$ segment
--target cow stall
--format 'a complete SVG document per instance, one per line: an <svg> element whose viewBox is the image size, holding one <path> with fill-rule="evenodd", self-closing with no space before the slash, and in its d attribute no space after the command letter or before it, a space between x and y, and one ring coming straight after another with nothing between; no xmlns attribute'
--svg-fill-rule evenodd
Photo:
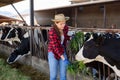
<svg viewBox="0 0 120 80"><path fill-rule="evenodd" d="M74 30L77 32L78 31L87 32L91 32L100 33L104 34L105 33L103 32L108 33L106 32L114 34L115 33L119 33L119 29L118 31L120 24L119 25L120 16L119 18L120 11L120 7L119 9L120 3L120 1L118 0L103 0L99 1L97 0L95 1L79 3L74 4L65 6L58 7L45 9L40 10L36 10L35 12L35 16L39 25L48 26L52 24L51 20L54 16L56 14L61 13L65 14L65 15L70 17L70 19L67 23L68 25L73 26L74 26ZM102 76L106 76L106 73L110 75L111 70L104 64L98 63L100 64L96 64L96 62L91 64L92 65L97 65L102 67L97 69L100 73L96 75L99 75L99 80L102 80L101 76L100 78L102 72ZM74 58L75 54L73 54L72 55L71 50L68 50L68 53L71 53L70 55L70 59L74 61ZM110 28L114 26L115 29L112 29ZM105 80L105 78L103 77L103 80ZM67 48L69 49L70 47ZM45 22L42 22L43 21ZM107 70L109 71L106 71Z"/></svg>
<svg viewBox="0 0 120 80"><path fill-rule="evenodd" d="M2 51L6 53L8 53L8 57L7 61L10 65L11 64L18 61L19 62L25 64L31 65L35 68L40 69L40 71L41 71L48 74L49 73L47 61L47 41L48 43L47 37L48 35L47 34L50 28L51 27L25 27L27 26L23 27L24 26L20 27L21 26L17 27L9 27L5 28L4 26L3 30L6 30L3 32L7 32L7 35L6 33L2 33L2 36L6 36L3 38L1 37L2 40L0 40L1 46L2 47L0 51ZM11 58L13 54L18 56L22 56L23 57L19 57L19 59L12 62L11 59ZM17 40L12 38L16 38L17 36L17 39L20 39L20 41L18 45L14 46L16 44L12 44ZM71 77L68 75L69 76L68 79ZM6 31L7 29L9 31ZM23 38L20 37L23 36ZM14 34L15 36L12 35ZM11 43L8 42L10 41ZM12 49L9 49L10 48ZM14 59L14 56L13 57Z"/></svg>
<svg viewBox="0 0 120 80"><path fill-rule="evenodd" d="M25 45L21 46L23 47L18 47L16 51L16 49L12 50L12 52L17 52L17 50L22 48L23 51L24 49L23 50L24 46L26 51L28 47L29 48L27 52L23 54L27 54L30 50L31 52L30 51L31 55L30 59L29 57L29 64L36 65L39 63L35 64L36 62L40 62L38 61L36 61L32 60L31 62L31 58L32 57L33 58L35 58L35 60L39 60L40 59L43 63L43 61L47 61L47 39L48 35L47 35L50 28L51 27L31 27L33 28L29 27L19 27L24 30L25 30L25 33L26 32L30 32L26 34L26 33L25 34L26 39L28 37L31 37L32 41L31 39L32 43L29 43L29 45L26 49ZM104 35L106 39L106 36L102 33L119 33L120 30L118 29L108 29L92 28L78 28L70 27L69 30L69 34L67 35L72 35L79 32L85 32L85 33L83 37L85 36L85 34L90 33L90 34L95 33L101 32L98 34L102 34L102 36ZM102 76L102 77L99 77L99 80L102 80L102 78L104 76L109 74L109 75L111 74L110 71L115 72L110 68L109 68L104 64L103 64L95 59L95 62L86 64L88 66L96 68L98 70L99 74L96 75L101 76ZM68 42L67 53L69 55L69 59L71 62L75 61L75 57L78 51L76 52L71 50L70 46L70 42ZM79 50L81 50L81 48L83 45L83 43L80 43ZM98 43L101 42L102 42L102 41L101 36L99 40L98 38ZM20 43L25 44L26 42L26 41L25 39L25 43L24 43L24 39L23 42ZM87 37L89 37L88 39L91 37L87 36L85 41L87 41ZM30 38L27 41L30 42ZM16 48L18 46L20 46L18 45L15 47L13 48ZM107 38L111 37L113 36L109 36ZM119 35L116 37L119 38ZM13 29L9 31L15 30ZM14 43L14 39L12 39L13 41ZM5 45L7 44L1 43ZM10 43L9 46L10 47L11 47ZM43 66L45 69L47 68ZM24 33L24 31L22 32ZM101 41L99 41L100 39ZM6 40L5 42L7 42ZM14 45L13 43L12 45ZM93 70L92 68L91 70Z"/></svg>
<svg viewBox="0 0 120 80"><path fill-rule="evenodd" d="M23 50L23 48L25 49L27 53L31 53L29 57L25 57L24 63L27 61L26 58L28 59L30 65L31 65L39 69L41 67L43 72L47 72L48 66L46 63L47 61L47 33L49 30L50 29L46 27L47 26L51 26L52 23L51 20L54 16L55 14L60 13L64 13L65 15L70 17L70 19L67 23L68 25L75 26L69 30L76 33L76 32L80 31L81 32L88 32L99 33L97 32L103 33L105 32L112 33L110 32L119 33L119 31L117 28L119 28L120 24L119 22L120 18L119 16L120 10L119 5L120 7L120 1L118 0L109 0L105 1L96 1L92 3L90 2L81 3L77 4L70 5L56 8L48 9L41 10L35 11L35 16L39 25L41 25L38 27L19 27L27 30L28 32L24 37L28 39L21 41L22 44L25 43L26 41L31 42L26 45L30 45L26 48L23 44L19 48L11 50L12 53L18 52ZM112 75L116 78L114 79L117 80L117 78L115 74L111 74L111 69L109 67L105 67L107 66L99 61L89 64L86 65L92 65L89 67L93 67L95 68L97 65L97 69L95 69L99 72L97 75L99 79L100 80L105 80L106 76L105 78L106 73L109 73L106 75ZM74 55L73 53L69 46L70 42L68 42L68 46L67 51L68 52L70 61L74 61L77 53L77 51ZM10 48L14 43L14 41L12 41L13 44L11 45L10 42L6 41L5 45L9 46ZM113 24L116 28L116 29L109 29ZM18 46L15 42L15 47L14 45L13 47L15 48ZM92 68L91 71L94 71L94 69ZM42 65L39 65L39 63L42 63ZM99 39L98 42L99 43L100 43ZM81 46L79 49L81 50ZM40 27L43 26L45 26L45 27ZM108 66L110 64L106 65ZM115 71L118 72L118 71L119 70ZM105 28L107 29L102 29ZM87 60L90 61L92 60ZM71 79L73 80L72 77ZM99 56L97 57L99 58ZM100 57L102 59L101 57L100 55ZM80 79L79 77L78 79ZM108 80L110 80L109 78ZM101 41L101 38L100 39ZM3 42L2 43L3 45ZM109 71L106 71L107 70ZM94 72L93 73L94 75Z"/></svg>

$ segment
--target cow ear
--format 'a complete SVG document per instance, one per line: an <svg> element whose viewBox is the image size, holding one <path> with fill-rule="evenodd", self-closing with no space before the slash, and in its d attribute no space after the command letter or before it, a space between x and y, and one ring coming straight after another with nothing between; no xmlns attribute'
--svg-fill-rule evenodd
<svg viewBox="0 0 120 80"><path fill-rule="evenodd" d="M98 34L96 33L92 33L93 39L95 42L98 38Z"/></svg>
<svg viewBox="0 0 120 80"><path fill-rule="evenodd" d="M84 36L84 40L85 42L90 38L91 34L90 33L86 33Z"/></svg>
<svg viewBox="0 0 120 80"><path fill-rule="evenodd" d="M103 45L104 43L104 36L103 38L102 34L97 33L93 33L93 39L97 45Z"/></svg>

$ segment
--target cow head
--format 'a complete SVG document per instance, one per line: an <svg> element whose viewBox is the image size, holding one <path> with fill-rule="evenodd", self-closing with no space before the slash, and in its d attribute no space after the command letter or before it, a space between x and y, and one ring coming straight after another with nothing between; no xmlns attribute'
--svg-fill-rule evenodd
<svg viewBox="0 0 120 80"><path fill-rule="evenodd" d="M94 34L93 37L93 39L90 39L85 42L84 45L79 51L76 55L76 60L81 61L83 61L85 63L89 63L93 61L98 61L103 63L107 65L111 68L112 68L115 73L120 77L120 63L119 65L120 60L120 56L119 55L120 51L119 47L120 49L120 38L115 37L117 38L112 37L108 38L104 37L107 35L105 33L102 37L102 35Z"/></svg>
<svg viewBox="0 0 120 80"><path fill-rule="evenodd" d="M25 29L23 29L19 27L16 28L18 37L21 41L23 39L25 34L27 34L27 38L29 36Z"/></svg>
<svg viewBox="0 0 120 80"><path fill-rule="evenodd" d="M90 62L94 60L98 54L98 48L95 46L97 46L93 40L91 40L86 42L85 42L84 46L80 49L76 56L76 60L80 61L84 61L82 62L86 63Z"/></svg>
<svg viewBox="0 0 120 80"><path fill-rule="evenodd" d="M99 51L98 48L100 44L99 43L100 40L102 40L101 37L102 36L98 33L94 33L90 36L93 36L88 38L90 39L87 39L87 40L84 44L83 46L79 51L76 56L76 60L81 61L83 61L85 63L91 62L95 60L95 58L99 55Z"/></svg>
<svg viewBox="0 0 120 80"><path fill-rule="evenodd" d="M7 40L5 39L9 40L13 38L16 39L14 38L20 39L17 41L19 41L23 38L23 34L26 32L22 30L24 29L17 27L19 28L9 27L5 27L2 29L2 33L1 40Z"/></svg>
<svg viewBox="0 0 120 80"><path fill-rule="evenodd" d="M15 37L15 29L10 27L5 27L2 29L2 33L1 40L2 40L13 37Z"/></svg>
<svg viewBox="0 0 120 80"><path fill-rule="evenodd" d="M16 27L3 27L1 31L2 31L1 38L0 40L2 41L6 41L7 42L11 45L13 44L13 40L14 41L18 43L21 43L21 39L22 40L24 36L23 35L27 32L25 30L19 27L15 28Z"/></svg>

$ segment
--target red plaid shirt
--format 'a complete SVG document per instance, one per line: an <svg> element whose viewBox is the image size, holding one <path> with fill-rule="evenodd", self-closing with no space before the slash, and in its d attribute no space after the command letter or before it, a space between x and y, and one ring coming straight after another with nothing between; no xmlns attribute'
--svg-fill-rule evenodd
<svg viewBox="0 0 120 80"><path fill-rule="evenodd" d="M54 28L53 27L49 30L48 37L49 35L48 40L49 40L48 45L48 52L53 52L54 53L54 57L57 59L60 59L60 57L64 52L64 48L65 46L66 47L67 40L69 40L69 36L67 35L68 31L68 26L65 26L63 30L64 34L64 42L62 46L61 42L61 41L58 36ZM63 48L63 46L64 44L64 46Z"/></svg>

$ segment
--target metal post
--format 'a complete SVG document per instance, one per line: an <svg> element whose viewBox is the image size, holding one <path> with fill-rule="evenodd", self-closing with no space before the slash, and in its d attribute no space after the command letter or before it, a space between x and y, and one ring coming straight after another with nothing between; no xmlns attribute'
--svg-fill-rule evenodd
<svg viewBox="0 0 120 80"><path fill-rule="evenodd" d="M99 76L99 80L101 80L101 74L100 63L98 63L98 68Z"/></svg>
<svg viewBox="0 0 120 80"><path fill-rule="evenodd" d="M34 0L30 0L30 26L34 26Z"/></svg>
<svg viewBox="0 0 120 80"><path fill-rule="evenodd" d="M108 80L110 80L110 67L107 66L108 72L108 77L109 75Z"/></svg>
<svg viewBox="0 0 120 80"><path fill-rule="evenodd" d="M30 46L31 58L31 64L32 66L32 61L33 49L33 31L32 27L34 27L34 0L30 0L30 24L31 28L30 35Z"/></svg>
<svg viewBox="0 0 120 80"><path fill-rule="evenodd" d="M105 64L103 64L103 80L105 80L106 76L105 75Z"/></svg>

